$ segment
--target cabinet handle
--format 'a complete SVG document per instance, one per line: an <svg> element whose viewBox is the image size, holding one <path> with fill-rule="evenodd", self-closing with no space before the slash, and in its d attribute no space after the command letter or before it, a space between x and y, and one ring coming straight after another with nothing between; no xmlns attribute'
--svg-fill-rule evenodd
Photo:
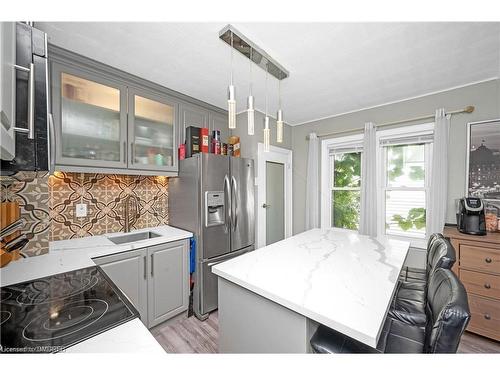
<svg viewBox="0 0 500 375"><path fill-rule="evenodd" d="M490 320L491 318L492 317L488 314L485 314L484 317L486 320Z"/></svg>
<svg viewBox="0 0 500 375"><path fill-rule="evenodd" d="M126 141L124 141L123 144L123 150L124 156L123 160L126 165L127 159L126 161L127 155Z"/></svg>
<svg viewBox="0 0 500 375"><path fill-rule="evenodd" d="M29 68L27 68L18 65L14 65L14 68L18 70L24 71L28 73L28 100L27 104L28 108L27 113L27 118L28 128L26 129L24 128L14 127L14 131L24 133L28 133L28 139L32 140L34 139L35 113L34 104L35 106L35 89L34 74L35 72L33 63L30 63Z"/></svg>
<svg viewBox="0 0 500 375"><path fill-rule="evenodd" d="M484 286L486 289L490 289L491 287L492 286L488 283L485 283Z"/></svg>
<svg viewBox="0 0 500 375"><path fill-rule="evenodd" d="M52 113L48 113L49 127L49 145L50 143L49 159L50 161L49 170L51 173L55 171L55 162L56 146L55 142L56 138L53 117Z"/></svg>
<svg viewBox="0 0 500 375"><path fill-rule="evenodd" d="M134 164L135 152L134 148L135 144L133 141L131 144L131 163Z"/></svg>
<svg viewBox="0 0 500 375"><path fill-rule="evenodd" d="M485 258L485 262L489 264L490 263L492 262L492 259L488 257L489 258Z"/></svg>
<svg viewBox="0 0 500 375"><path fill-rule="evenodd" d="M147 277L147 259L145 255L143 259L144 263L144 279L148 278Z"/></svg>
<svg viewBox="0 0 500 375"><path fill-rule="evenodd" d="M154 254L151 254L151 275L153 278L154 272Z"/></svg>

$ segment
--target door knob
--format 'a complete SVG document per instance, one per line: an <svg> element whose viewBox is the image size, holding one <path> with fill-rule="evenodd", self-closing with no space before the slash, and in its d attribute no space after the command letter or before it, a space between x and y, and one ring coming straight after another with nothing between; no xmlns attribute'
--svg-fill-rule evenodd
<svg viewBox="0 0 500 375"><path fill-rule="evenodd" d="M268 208L272 206L265 203L262 205L262 209L263 208L267 209Z"/></svg>

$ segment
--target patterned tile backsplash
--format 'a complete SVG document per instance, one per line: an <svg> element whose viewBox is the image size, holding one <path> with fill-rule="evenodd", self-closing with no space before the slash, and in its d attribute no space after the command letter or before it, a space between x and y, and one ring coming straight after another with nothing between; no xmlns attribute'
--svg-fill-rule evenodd
<svg viewBox="0 0 500 375"><path fill-rule="evenodd" d="M135 218L135 223L131 226L131 230L168 224L168 178L161 176L146 176L55 172L52 176L39 176L33 173L24 173L1 180L2 186L1 201L19 201L22 215L27 223L24 230L31 239L22 254L29 256L41 255L48 252L48 242L52 241L90 236L113 232L124 231L124 202L126 197L135 196L138 202L138 212L130 211L131 218ZM87 217L76 217L75 208L78 203L87 204Z"/></svg>
<svg viewBox="0 0 500 375"><path fill-rule="evenodd" d="M50 241L90 236L113 232L119 232L124 230L124 206L125 198L134 195L138 202L138 213L130 211L131 219L135 213L135 223L131 226L131 230L168 224L168 178L157 176L145 176L123 175L76 173L55 172L48 180L50 195ZM76 217L75 209L77 203L83 203L87 205L87 217Z"/></svg>
<svg viewBox="0 0 500 375"><path fill-rule="evenodd" d="M21 216L26 223L22 232L27 234L29 242L22 251L22 255L29 256L41 255L48 252L50 226L48 176L46 173L41 175L29 172L27 173L23 172L12 176L1 178L1 202L19 202Z"/></svg>

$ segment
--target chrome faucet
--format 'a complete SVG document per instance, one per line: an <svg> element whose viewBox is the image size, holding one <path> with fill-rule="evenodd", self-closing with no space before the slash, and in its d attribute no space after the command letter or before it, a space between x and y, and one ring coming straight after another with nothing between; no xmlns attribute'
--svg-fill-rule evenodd
<svg viewBox="0 0 500 375"><path fill-rule="evenodd" d="M136 223L139 210L139 206L137 197L132 195L128 195L125 199L123 204L124 206L124 232L126 233L130 232L130 227L134 225ZM134 213L132 217L131 219L130 217L130 205L131 197L134 204Z"/></svg>

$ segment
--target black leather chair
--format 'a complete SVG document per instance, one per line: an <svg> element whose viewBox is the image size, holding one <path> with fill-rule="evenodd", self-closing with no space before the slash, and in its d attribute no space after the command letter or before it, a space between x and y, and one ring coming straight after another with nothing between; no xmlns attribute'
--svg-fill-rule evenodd
<svg viewBox="0 0 500 375"><path fill-rule="evenodd" d="M457 349L462 335L470 319L470 313L465 288L451 270L438 268L431 276L429 282L426 309L428 316L427 325L423 327L406 323L388 316L386 320L376 350L325 326L320 326L311 339L310 343L315 353L448 353L455 353Z"/></svg>
<svg viewBox="0 0 500 375"><path fill-rule="evenodd" d="M427 322L426 307L426 300L428 281L434 271L439 268L450 269L456 261L455 250L449 241L439 234L435 234L430 238L427 257L426 278L424 281L414 279L410 281L399 281L395 295L389 311L389 316L406 323L422 326L425 326Z"/></svg>
<svg viewBox="0 0 500 375"><path fill-rule="evenodd" d="M456 353L462 335L470 320L471 314L469 308L467 294L465 289L462 283L452 271L448 269L441 268L435 271L429 282L427 304L428 323L426 329L425 353Z"/></svg>
<svg viewBox="0 0 500 375"><path fill-rule="evenodd" d="M427 268L423 269L410 267L406 267L401 271L400 278L401 281L421 281L425 282L427 278ZM431 234L427 243L427 248L426 265L428 265L430 261L429 256L430 258L431 250L436 240L440 239L445 237L440 233Z"/></svg>
<svg viewBox="0 0 500 375"><path fill-rule="evenodd" d="M364 354L373 353L383 353L383 348L379 348L375 349L325 326L324 325L320 325L314 334L310 341L314 353L325 354L360 353Z"/></svg>

